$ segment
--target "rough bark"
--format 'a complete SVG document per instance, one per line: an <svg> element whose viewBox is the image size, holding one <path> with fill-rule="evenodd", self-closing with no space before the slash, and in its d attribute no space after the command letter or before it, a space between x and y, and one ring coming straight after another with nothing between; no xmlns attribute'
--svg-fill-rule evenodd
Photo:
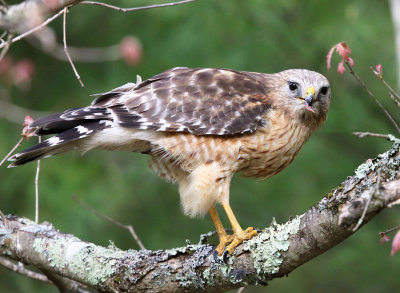
<svg viewBox="0 0 400 293"><path fill-rule="evenodd" d="M252 284L264 285L267 281L286 275L301 265L341 242L353 233L353 229L366 209L362 224L366 223L382 210L400 201L400 141L395 139L395 143L390 150L359 166L355 171L355 175L350 176L335 189L327 194L316 204L303 214L281 225L273 223L252 239L240 245L228 259L227 263L215 261L213 255L214 247L208 243L213 234L202 235L200 244L171 249L154 251L146 250L137 251L133 250L123 251L113 246L103 247L80 240L72 235L61 233L49 223L36 224L30 220L13 215L8 216L0 221L0 253L9 258L33 265L42 270L52 272L105 292L173 292L222 291Z"/></svg>

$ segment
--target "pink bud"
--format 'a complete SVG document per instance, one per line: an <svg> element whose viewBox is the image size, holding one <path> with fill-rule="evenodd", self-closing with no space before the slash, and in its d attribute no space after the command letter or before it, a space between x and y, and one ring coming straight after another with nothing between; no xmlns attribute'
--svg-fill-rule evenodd
<svg viewBox="0 0 400 293"><path fill-rule="evenodd" d="M23 125L24 127L21 135L27 139L28 141L30 137L34 135L34 129L30 128L29 126L33 121L34 123L34 119L28 115L25 117Z"/></svg>
<svg viewBox="0 0 400 293"><path fill-rule="evenodd" d="M383 65L379 64L377 65L376 66L376 72L374 72L381 80L382 78L382 73L383 75L382 70L382 66Z"/></svg>
<svg viewBox="0 0 400 293"><path fill-rule="evenodd" d="M354 60L350 57L348 57L348 61L351 67L355 66L354 65Z"/></svg>
<svg viewBox="0 0 400 293"><path fill-rule="evenodd" d="M399 249L400 251L400 231L397 231L397 232L393 239L392 245L391 256L393 256Z"/></svg>
<svg viewBox="0 0 400 293"><path fill-rule="evenodd" d="M20 61L19 61L14 65L13 72L13 79L15 84L18 85L22 83L29 83L31 80L35 70L35 66L34 66L33 62L28 59L24 59Z"/></svg>
<svg viewBox="0 0 400 293"><path fill-rule="evenodd" d="M346 70L344 66L344 61L342 60L338 65L337 71L341 74L343 74L345 71Z"/></svg>
<svg viewBox="0 0 400 293"><path fill-rule="evenodd" d="M140 42L137 38L131 36L127 36L121 41L120 46L120 51L125 62L132 66L133 66L137 65L140 61L142 57L142 46Z"/></svg>
<svg viewBox="0 0 400 293"><path fill-rule="evenodd" d="M390 241L390 237L386 234L385 234L382 232L378 233L380 234L380 240L381 244L385 244L383 243L388 242Z"/></svg>
<svg viewBox="0 0 400 293"><path fill-rule="evenodd" d="M335 50L335 46L333 47L329 50L329 51L327 55L327 68L330 69L331 65L331 60L334 50Z"/></svg>

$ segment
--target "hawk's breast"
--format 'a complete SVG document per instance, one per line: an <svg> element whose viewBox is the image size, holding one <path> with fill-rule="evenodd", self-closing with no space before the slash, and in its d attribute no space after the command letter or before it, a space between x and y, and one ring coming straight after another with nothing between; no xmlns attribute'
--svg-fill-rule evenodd
<svg viewBox="0 0 400 293"><path fill-rule="evenodd" d="M249 177L253 177L266 179L278 173L288 166L293 160L303 145L311 134L311 130L295 120L290 119L276 111L270 111L267 115L268 124L264 127L260 128L251 136L245 137L242 142L242 146L240 156L243 161L242 167L240 170L242 176Z"/></svg>

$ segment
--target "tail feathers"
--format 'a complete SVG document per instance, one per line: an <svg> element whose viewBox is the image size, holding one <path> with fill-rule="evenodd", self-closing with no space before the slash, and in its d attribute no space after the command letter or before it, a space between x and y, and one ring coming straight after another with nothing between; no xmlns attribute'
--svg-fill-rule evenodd
<svg viewBox="0 0 400 293"><path fill-rule="evenodd" d="M9 158L9 160L14 162L7 167L15 167L26 163L69 151L73 149L79 145L79 140L83 139L99 131L113 126L113 123L107 120L101 120L99 121L87 122L70 129L48 139L20 153L18 153Z"/></svg>
<svg viewBox="0 0 400 293"><path fill-rule="evenodd" d="M110 111L104 108L99 108L87 107L85 108L81 108L69 109L62 113L55 114L37 119L28 126L31 128L36 128L35 133L38 135L56 134L64 132L74 127L85 124L92 121L97 121L105 119L110 119Z"/></svg>

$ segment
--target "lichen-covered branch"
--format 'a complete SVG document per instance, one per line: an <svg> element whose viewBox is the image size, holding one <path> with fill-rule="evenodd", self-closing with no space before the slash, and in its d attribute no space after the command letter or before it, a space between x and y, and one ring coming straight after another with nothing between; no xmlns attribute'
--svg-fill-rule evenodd
<svg viewBox="0 0 400 293"><path fill-rule="evenodd" d="M240 245L226 263L214 259L213 255L214 247L208 243L212 234L202 236L200 243L173 249L153 251L147 250L134 250L122 251L114 246L102 247L81 240L71 235L59 232L50 223L36 224L30 220L11 215L0 221L0 254L9 258L33 265L42 270L49 271L102 291L113 292L139 292L143 291L160 292L173 292L222 291L252 284L262 285L272 279L286 275L301 265L341 242L353 233L353 229L366 209L362 224L367 222L383 209L399 202L400 198L400 142L396 140L391 149L375 158L359 166L354 175L347 178L340 186L324 196L320 201L303 214L281 225L273 223L252 239Z"/></svg>

